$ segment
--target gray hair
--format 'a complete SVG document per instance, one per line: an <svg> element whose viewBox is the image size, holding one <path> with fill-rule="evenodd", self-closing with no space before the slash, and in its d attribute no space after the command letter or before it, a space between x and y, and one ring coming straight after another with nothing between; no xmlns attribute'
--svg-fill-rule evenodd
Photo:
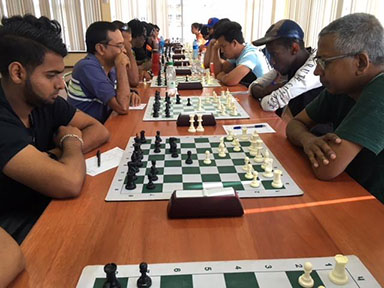
<svg viewBox="0 0 384 288"><path fill-rule="evenodd" d="M383 27L375 16L364 13L355 13L340 18L332 22L320 31L319 38L328 34L335 34L336 38L334 45L336 49L343 53L350 54L363 52L363 51L367 53L372 63L378 65L384 64L384 32Z"/></svg>

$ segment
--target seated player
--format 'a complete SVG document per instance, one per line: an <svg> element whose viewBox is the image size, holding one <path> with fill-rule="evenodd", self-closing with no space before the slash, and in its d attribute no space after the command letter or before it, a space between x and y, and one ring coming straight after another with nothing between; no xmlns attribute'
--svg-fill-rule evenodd
<svg viewBox="0 0 384 288"><path fill-rule="evenodd" d="M203 25L200 31L204 40L204 44L199 47L199 52L204 52L205 54L208 45L207 44L207 43L209 39L209 33L207 25Z"/></svg>
<svg viewBox="0 0 384 288"><path fill-rule="evenodd" d="M131 65L125 48L123 36L120 31L113 23L100 21L94 23L89 26L86 32L86 42L88 55L77 63L74 67L72 73L72 78L69 85L68 102L74 106L95 118L102 123L106 121L112 111L122 114L127 114L129 110L130 105L134 106L140 104L140 97L135 93L130 93L130 88L127 71L127 66Z"/></svg>
<svg viewBox="0 0 384 288"><path fill-rule="evenodd" d="M20 248L10 235L9 235L0 227L0 272L1 270L0 277L0 287L7 287L14 278L24 269L25 265L24 258L22 252Z"/></svg>
<svg viewBox="0 0 384 288"><path fill-rule="evenodd" d="M383 175L384 159L384 103L383 99L384 89L384 30L379 21L372 15L360 13L345 16L334 21L322 30L319 35L315 74L320 76L320 80L326 89L287 125L287 137L294 144L303 148L309 159L316 177L323 180L329 180L334 178L345 171L360 184L381 201L384 202L384 179ZM322 137L317 137L310 133L309 129L317 123L323 123L331 120L335 128L335 134L327 134Z"/></svg>
<svg viewBox="0 0 384 288"><path fill-rule="evenodd" d="M270 27L267 31L264 37L253 42L254 46L258 46L266 44L266 48L270 62L274 69L265 74L253 82L249 87L249 91L252 96L257 99L261 99L261 107L266 111L277 111L278 116L281 116L282 108L286 107L284 111L284 118L290 119L304 109L323 89L320 79L314 72L316 65L314 58L317 50L309 48L304 48L304 32L298 24L291 20L281 20ZM278 79L283 75L287 77L287 82Z"/></svg>
<svg viewBox="0 0 384 288"><path fill-rule="evenodd" d="M99 146L108 140L109 134L107 129L93 118L82 112L77 110L57 94L64 88L63 72L65 68L63 58L67 53L65 45L62 41L60 24L45 17L37 18L31 15L3 18L0 28L0 72L2 76L0 90L0 131L2 136L0 140L0 225L20 243L32 227L52 198L71 198L79 195L85 178L85 163L83 154Z"/></svg>
<svg viewBox="0 0 384 288"><path fill-rule="evenodd" d="M205 42L206 42L203 37L203 36L200 32L203 26L204 25L196 22L191 24L191 33L195 35L197 41L200 49L200 47L204 46Z"/></svg>
<svg viewBox="0 0 384 288"><path fill-rule="evenodd" d="M117 20L113 22L118 28L121 32L124 39L124 44L129 60L130 65L128 67L127 65L127 70L129 82L131 87L137 87L139 83L139 72L137 64L135 60L135 56L133 55L132 44L131 46L132 36L130 27L126 24L120 21Z"/></svg>
<svg viewBox="0 0 384 288"><path fill-rule="evenodd" d="M213 18L209 18L208 22L206 26L207 28L208 34L207 39L208 37L206 44L205 42L206 50L206 51L204 59L204 66L205 68L209 68L210 67L211 57L211 52L214 42L210 43L213 38L214 31L214 27L219 21L219 19L215 17L211 17Z"/></svg>
<svg viewBox="0 0 384 288"><path fill-rule="evenodd" d="M220 25L215 32L215 36L217 40L213 47L213 61L216 78L226 85L229 86L237 85L241 82L248 86L256 77L260 77L270 70L266 59L262 52L257 48L251 44L245 44L240 24L231 21ZM220 49L224 55L229 60L225 60L220 57Z"/></svg>
<svg viewBox="0 0 384 288"><path fill-rule="evenodd" d="M134 19L128 22L128 26L131 28L132 38L131 45L132 43L132 49L134 52L135 59L139 69L139 77L140 81L145 79L146 80L150 80L151 76L148 72L151 68L151 62L149 58L147 58L145 46L146 40L146 36L147 32L143 22L137 19Z"/></svg>

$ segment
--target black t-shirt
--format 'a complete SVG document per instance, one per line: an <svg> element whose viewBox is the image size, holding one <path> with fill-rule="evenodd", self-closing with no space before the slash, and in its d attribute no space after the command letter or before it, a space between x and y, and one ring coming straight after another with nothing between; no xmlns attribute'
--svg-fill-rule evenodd
<svg viewBox="0 0 384 288"><path fill-rule="evenodd" d="M50 201L50 198L43 195L15 181L3 174L3 168L14 156L28 145L33 145L39 150L43 152L54 148L53 136L59 126L65 126L71 121L76 111L74 107L69 104L62 98L58 97L54 103L34 109L30 115L31 124L31 128L27 128L15 113L9 104L0 85L0 174L0 225L20 243L21 243Z"/></svg>

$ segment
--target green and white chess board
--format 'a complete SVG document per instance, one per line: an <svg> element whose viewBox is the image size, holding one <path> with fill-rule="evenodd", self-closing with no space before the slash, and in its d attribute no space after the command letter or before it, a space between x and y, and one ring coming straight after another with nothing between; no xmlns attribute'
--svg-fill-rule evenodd
<svg viewBox="0 0 384 288"><path fill-rule="evenodd" d="M240 140L240 151L235 153L233 143L225 138L224 143L228 152L224 158L220 157L218 153L221 136L179 136L177 145L178 157L173 159L169 150L168 138L162 137L161 153L154 153L154 147L155 137L147 137L147 143L140 146L143 152L143 166L137 174L136 188L132 190L125 189L126 177L128 169L127 162L130 161L133 150L134 138L130 138L105 200L114 201L168 200L174 190L193 190L212 189L226 187L233 187L242 198L295 196L302 195L302 191L289 175L273 154L269 151L269 158L273 158L273 169L278 169L282 171L281 179L284 187L277 189L272 186L273 177L265 177L260 163L256 163L251 155L249 150L251 142ZM250 186L252 180L245 178L244 160L247 155L251 159L252 168L259 173L260 185L257 189ZM156 166L159 171L158 180L154 182L156 187L150 191L146 186L151 165L151 160L156 160ZM210 165L204 164L205 151L210 151L212 160ZM191 151L193 164L186 164L187 151ZM262 143L262 150L265 155L266 144Z"/></svg>
<svg viewBox="0 0 384 288"><path fill-rule="evenodd" d="M303 288L298 283L298 279L303 273L303 267L305 262L311 262L313 269L311 276L314 281L314 287L316 288L322 285L328 288L379 288L380 286L357 256L348 256L349 261L346 267L346 272L349 279L347 284L341 285L337 285L331 282L328 275L334 269L334 261L333 257L287 259L259 260L251 260L212 262L195 262L185 263L151 264L148 265L149 272L152 282L151 288L277 288ZM106 280L102 265L94 265L85 267L78 283L77 288L102 288ZM140 277L139 269L139 265L121 265L117 267L117 277L122 288L136 288L137 279Z"/></svg>
<svg viewBox="0 0 384 288"><path fill-rule="evenodd" d="M172 121L176 120L180 114L184 114L188 115L193 114L213 114L216 119L245 119L250 118L248 114L232 95L227 96L198 96L180 97L180 104L176 104L176 97L171 97L170 112L170 117L165 117L165 97L160 98L160 102L159 117L153 117L153 106L155 101L155 97L150 97L146 109L143 119L143 121ZM237 113L233 114L231 109L226 105L227 97L229 97L232 104L236 106ZM219 109L219 98L224 110L223 114ZM191 106L187 106L188 98L190 99ZM199 110L199 99L201 99L202 104Z"/></svg>
<svg viewBox="0 0 384 288"><path fill-rule="evenodd" d="M220 87L221 85L217 79L216 78L204 75L190 75L188 76L188 82L199 82L201 83L203 88L209 88ZM161 79L161 83L162 84L158 85L157 76L154 76L151 81L151 88L164 88L168 87L165 84L165 75L162 75ZM176 76L176 88L179 83L183 83L186 82L186 76Z"/></svg>

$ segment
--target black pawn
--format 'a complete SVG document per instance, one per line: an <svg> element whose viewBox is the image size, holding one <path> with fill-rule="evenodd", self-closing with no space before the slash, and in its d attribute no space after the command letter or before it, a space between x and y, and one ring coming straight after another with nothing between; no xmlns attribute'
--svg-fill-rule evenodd
<svg viewBox="0 0 384 288"><path fill-rule="evenodd" d="M136 185L134 181L134 178L135 176L138 177L131 172L128 172L127 175L127 182L125 186L125 189L129 190L133 190L136 189Z"/></svg>
<svg viewBox="0 0 384 288"><path fill-rule="evenodd" d="M145 132L143 129L140 133L140 143L146 143L147 141L145 137Z"/></svg>
<svg viewBox="0 0 384 288"><path fill-rule="evenodd" d="M180 96L178 93L176 96L176 104L181 104L180 100Z"/></svg>
<svg viewBox="0 0 384 288"><path fill-rule="evenodd" d="M155 184L153 183L152 176L151 174L146 175L148 176L148 181L149 181L147 185L146 186L147 189L151 190L155 188ZM144 285L143 287L145 287Z"/></svg>
<svg viewBox="0 0 384 288"><path fill-rule="evenodd" d="M187 98L187 106L191 106L190 98Z"/></svg>
<svg viewBox="0 0 384 288"><path fill-rule="evenodd" d="M151 166L150 170L150 174L152 181L157 181L158 179L158 175L157 177L156 172L157 168L153 166Z"/></svg>
<svg viewBox="0 0 384 288"><path fill-rule="evenodd" d="M189 81L188 76L186 76L185 81L188 82Z"/></svg>
<svg viewBox="0 0 384 288"><path fill-rule="evenodd" d="M141 275L137 281L137 287L140 288L147 288L151 287L152 283L151 279L147 274L148 270L148 266L147 263L144 262L139 265Z"/></svg>
<svg viewBox="0 0 384 288"><path fill-rule="evenodd" d="M155 146L154 153L160 153L161 152L160 148L161 146L160 142L156 140L155 142Z"/></svg>
<svg viewBox="0 0 384 288"><path fill-rule="evenodd" d="M157 174L159 173L159 172L157 168L156 167L156 160L151 160L152 166L150 167L153 167L156 175Z"/></svg>
<svg viewBox="0 0 384 288"><path fill-rule="evenodd" d="M187 163L185 164L192 164L193 163L191 151L187 151L187 158L185 162Z"/></svg>
<svg viewBox="0 0 384 288"><path fill-rule="evenodd" d="M103 284L103 288L121 288L121 284L119 282L116 277L117 265L114 263L109 263L104 266L104 271L106 274L107 281ZM145 287L144 285L143 287ZM148 287L150 287L149 285Z"/></svg>

